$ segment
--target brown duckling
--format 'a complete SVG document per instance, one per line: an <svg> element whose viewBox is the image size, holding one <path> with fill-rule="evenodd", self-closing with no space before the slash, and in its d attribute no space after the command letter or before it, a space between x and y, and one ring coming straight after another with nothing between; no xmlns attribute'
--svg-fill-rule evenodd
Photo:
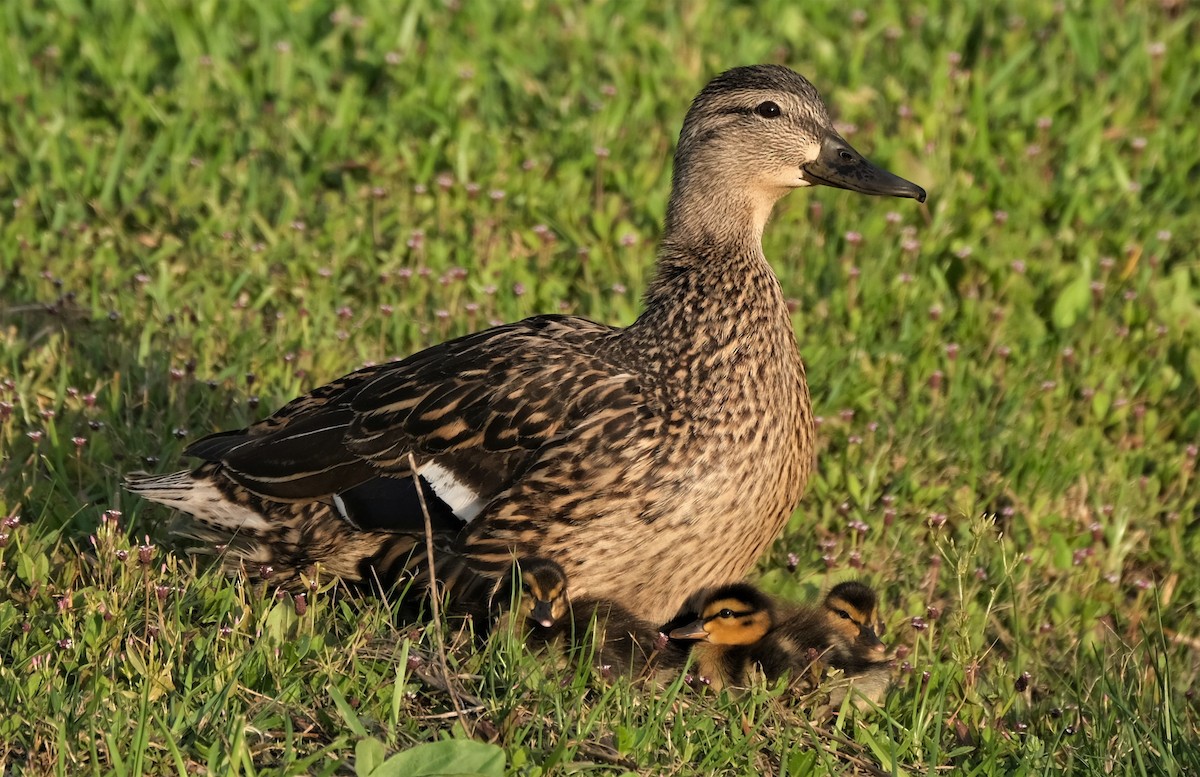
<svg viewBox="0 0 1200 777"><path fill-rule="evenodd" d="M819 607L785 607L753 586L742 582L700 592L684 607L699 614L694 621L670 630L671 638L699 640L693 649L699 674L708 679L714 689L745 686L752 672L761 671L771 682L790 672L795 674L821 664L842 670L847 677L862 677L860 692L866 691L874 699L880 698L887 687L885 650L875 631L878 609L876 593L864 583L854 581L839 584L829 591Z"/></svg>
<svg viewBox="0 0 1200 777"><path fill-rule="evenodd" d="M566 574L560 565L548 558L524 558L517 561L512 611L522 617L526 642L531 646L557 645L577 651L594 646L593 663L606 674L642 674L683 667L690 643L670 640L656 628L615 602L585 598L573 601L569 598ZM504 590L497 590L493 599L504 596Z"/></svg>

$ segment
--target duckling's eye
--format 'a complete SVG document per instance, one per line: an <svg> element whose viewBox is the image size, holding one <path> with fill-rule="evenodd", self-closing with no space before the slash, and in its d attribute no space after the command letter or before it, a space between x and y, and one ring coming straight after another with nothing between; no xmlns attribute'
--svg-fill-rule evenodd
<svg viewBox="0 0 1200 777"><path fill-rule="evenodd" d="M731 609L727 608L721 610L718 614L718 618L734 618L734 613Z"/></svg>
<svg viewBox="0 0 1200 777"><path fill-rule="evenodd" d="M838 616L843 619L850 620L850 615L846 611L841 609L834 610Z"/></svg>
<svg viewBox="0 0 1200 777"><path fill-rule="evenodd" d="M765 101L757 106L754 110L757 115L766 118L775 118L781 116L781 109L774 101Z"/></svg>

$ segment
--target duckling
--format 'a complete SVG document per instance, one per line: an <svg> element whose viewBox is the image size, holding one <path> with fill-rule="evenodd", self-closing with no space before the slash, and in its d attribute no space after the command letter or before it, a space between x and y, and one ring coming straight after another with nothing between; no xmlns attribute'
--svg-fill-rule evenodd
<svg viewBox="0 0 1200 777"><path fill-rule="evenodd" d="M706 680L714 691L718 691L725 687L744 687L748 682L750 672L768 656L770 645L764 641L776 626L778 616L775 602L753 586L745 583L736 583L701 592L683 611L699 613L695 620L673 628L668 633L672 640L697 640L692 648L698 675ZM770 666L775 667L774 653L770 652ZM681 615L674 620L686 620L687 615Z"/></svg>
<svg viewBox="0 0 1200 777"><path fill-rule="evenodd" d="M493 612L507 609L518 617L529 641L547 643L555 639L562 630L566 618L570 613L570 603L567 593L567 580L561 566L551 560L538 558L525 558L517 561L513 568L513 579L516 584L509 587L497 586L493 591L491 598Z"/></svg>
<svg viewBox="0 0 1200 777"><path fill-rule="evenodd" d="M636 617L616 602L588 599L572 600L568 595L567 577L561 566L552 560L543 558L527 558L517 561L515 578L518 582L510 593L512 602L511 612L522 618L526 643L532 647L552 646L578 652L593 647L592 663L606 674L631 674L648 675L680 668L684 665L690 644L672 641L646 621ZM493 600L502 599L506 591L499 589L493 593Z"/></svg>
<svg viewBox="0 0 1200 777"><path fill-rule="evenodd" d="M238 552L280 572L293 559L387 581L374 559L394 557L388 545L399 532L423 530L424 512L460 559L499 580L515 555L551 557L565 569L578 596L616 603L639 619L662 623L694 587L737 581L753 566L792 515L813 468L816 448L814 416L788 303L762 248L762 234L777 200L795 190L819 185L925 201L925 190L870 163L839 134L814 85L783 65L734 68L715 77L697 94L682 124L654 280L644 295L644 312L628 327L613 327L575 316L543 315L465 335L394 362L366 367L312 390L247 428L211 434L191 444L184 453L203 462L198 468L169 475L130 474L128 490L187 513L216 532L241 538ZM276 546L302 519L326 522L328 542L310 550Z"/></svg>
<svg viewBox="0 0 1200 777"><path fill-rule="evenodd" d="M859 581L844 582L831 589L819 607L786 608L750 584L738 583L700 592L684 607L700 614L695 620L670 631L671 638L699 640L693 648L699 673L708 679L714 689L744 686L753 670L761 671L769 681L822 664L842 670L848 678L863 677L859 690L880 699L887 688L885 648L874 630L878 610L876 592Z"/></svg>

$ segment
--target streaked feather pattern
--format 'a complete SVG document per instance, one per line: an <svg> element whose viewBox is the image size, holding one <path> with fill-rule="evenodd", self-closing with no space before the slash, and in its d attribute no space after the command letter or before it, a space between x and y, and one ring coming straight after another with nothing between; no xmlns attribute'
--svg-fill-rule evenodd
<svg viewBox="0 0 1200 777"><path fill-rule="evenodd" d="M658 268L637 322L620 329L575 317L544 315L460 337L392 363L361 369L314 390L246 429L207 436L186 451L205 462L192 473L133 480L131 490L189 513L208 531L225 532L247 542L246 559L271 558L276 569L321 560L358 579L423 574L416 555L397 560L425 525L420 503L428 504L439 552L470 571L498 580L515 557L545 557L559 562L580 600L608 601L646 622L664 622L694 588L741 579L773 540L797 504L813 464L814 426L804 372L782 288L762 253L761 235L774 202L789 189L822 181L870 193L924 198L924 192L847 152L813 86L786 67L762 66L731 70L710 82L691 105L681 133ZM771 120L754 112L764 99L777 103Z"/></svg>

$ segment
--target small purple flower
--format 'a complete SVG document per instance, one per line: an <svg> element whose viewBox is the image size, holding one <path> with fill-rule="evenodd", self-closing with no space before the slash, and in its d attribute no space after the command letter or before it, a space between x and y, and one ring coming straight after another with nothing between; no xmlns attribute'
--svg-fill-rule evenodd
<svg viewBox="0 0 1200 777"><path fill-rule="evenodd" d="M927 623L921 616L913 616L911 619L911 626L915 631L922 632L929 628Z"/></svg>

